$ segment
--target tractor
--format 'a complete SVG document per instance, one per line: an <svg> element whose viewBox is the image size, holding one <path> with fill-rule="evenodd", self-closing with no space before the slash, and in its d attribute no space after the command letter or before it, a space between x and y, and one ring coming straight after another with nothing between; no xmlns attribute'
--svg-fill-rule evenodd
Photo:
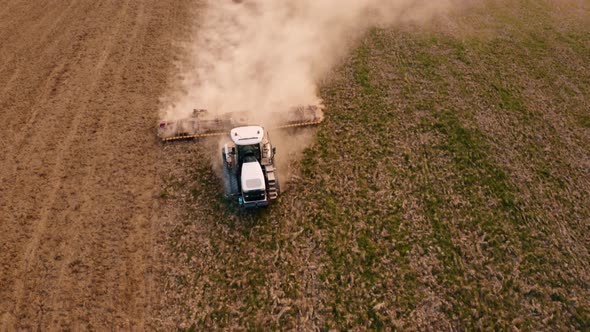
<svg viewBox="0 0 590 332"><path fill-rule="evenodd" d="M268 133L262 126L244 126L235 128L230 131L231 142L223 145L222 152L223 178L226 197L230 199L237 199L238 204L246 208L255 208L268 206L270 202L276 200L280 192L280 186L274 161L276 150L271 144Z"/></svg>
<svg viewBox="0 0 590 332"><path fill-rule="evenodd" d="M211 137L226 136L229 129L231 142L225 143L222 149L222 160L225 195L232 200L236 200L239 205L248 208L266 207L271 202L277 199L280 192L280 187L274 160L276 149L272 146L268 133L263 126L250 124L263 122L272 123L275 130L311 126L321 123L323 119L323 112L321 104L297 107L281 112L270 113L263 119L252 115L252 112L236 112L213 115L206 110L200 109L194 109L190 116L176 121L160 121L158 131L158 135L162 142L168 142Z"/></svg>

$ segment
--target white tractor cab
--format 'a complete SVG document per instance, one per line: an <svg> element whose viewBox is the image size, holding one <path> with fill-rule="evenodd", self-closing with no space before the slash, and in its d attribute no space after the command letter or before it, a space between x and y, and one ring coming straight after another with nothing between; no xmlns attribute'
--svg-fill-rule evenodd
<svg viewBox="0 0 590 332"><path fill-rule="evenodd" d="M280 188L274 161L275 148L271 145L267 132L260 126L244 126L235 128L230 131L231 143L226 143L222 150L225 192L227 197L233 199L237 198L239 205L249 208L265 207L279 196Z"/></svg>

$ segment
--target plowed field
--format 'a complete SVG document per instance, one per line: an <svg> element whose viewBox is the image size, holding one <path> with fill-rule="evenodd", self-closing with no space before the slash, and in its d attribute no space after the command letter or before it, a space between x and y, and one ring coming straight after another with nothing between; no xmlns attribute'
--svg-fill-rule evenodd
<svg viewBox="0 0 590 332"><path fill-rule="evenodd" d="M0 2L0 121L3 129L0 148L0 330L27 329L93 329L102 330L144 328L149 324L151 304L157 302L153 284L153 244L157 228L154 215L154 194L158 185L156 170L158 151L153 129L157 119L158 97L164 93L171 66L174 37L180 34L186 21L187 1L94 1L56 0L32 1L9 0Z"/></svg>

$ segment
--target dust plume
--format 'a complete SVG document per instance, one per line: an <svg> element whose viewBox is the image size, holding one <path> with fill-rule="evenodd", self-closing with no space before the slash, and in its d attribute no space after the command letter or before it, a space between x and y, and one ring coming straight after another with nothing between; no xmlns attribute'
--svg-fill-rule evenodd
<svg viewBox="0 0 590 332"><path fill-rule="evenodd" d="M405 23L424 23L436 16L445 14L465 0L249 0L237 1L207 0L204 4L195 33L195 40L189 47L189 63L182 66L180 88L169 100L163 110L162 119L169 121L178 120L189 116L193 109L206 109L213 115L239 111L251 111L262 124L270 122L265 115L295 106L321 103L316 85L342 58L362 33L373 26L388 26Z"/></svg>
<svg viewBox="0 0 590 332"><path fill-rule="evenodd" d="M277 112L284 112L295 106L308 105L321 105L321 99L318 94L318 85L343 58L363 33L375 26L385 27L400 24L423 24L456 8L470 0L253 0L236 1L208 0L203 2L192 41L187 47L188 58L180 67L180 77L177 88L165 101L161 116L163 121L174 121L189 117L194 109L206 109L209 115L213 117L232 112L247 112L250 122L268 127L273 125ZM272 140L280 154L279 170L287 179L291 172L291 162L298 160L302 152L312 140L313 135L307 131L283 135L272 133Z"/></svg>

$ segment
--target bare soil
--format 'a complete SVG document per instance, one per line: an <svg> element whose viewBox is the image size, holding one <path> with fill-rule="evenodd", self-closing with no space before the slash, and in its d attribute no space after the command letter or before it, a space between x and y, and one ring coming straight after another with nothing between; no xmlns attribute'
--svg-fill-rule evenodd
<svg viewBox="0 0 590 332"><path fill-rule="evenodd" d="M54 0L34 1L0 0L0 120L3 130L0 144L0 330L143 330L152 325L152 304L159 302L154 283L155 256L153 245L159 235L154 196L159 186L157 167L159 154L153 128L157 120L158 97L164 94L172 67L174 40L186 28L188 1L94 1Z"/></svg>

